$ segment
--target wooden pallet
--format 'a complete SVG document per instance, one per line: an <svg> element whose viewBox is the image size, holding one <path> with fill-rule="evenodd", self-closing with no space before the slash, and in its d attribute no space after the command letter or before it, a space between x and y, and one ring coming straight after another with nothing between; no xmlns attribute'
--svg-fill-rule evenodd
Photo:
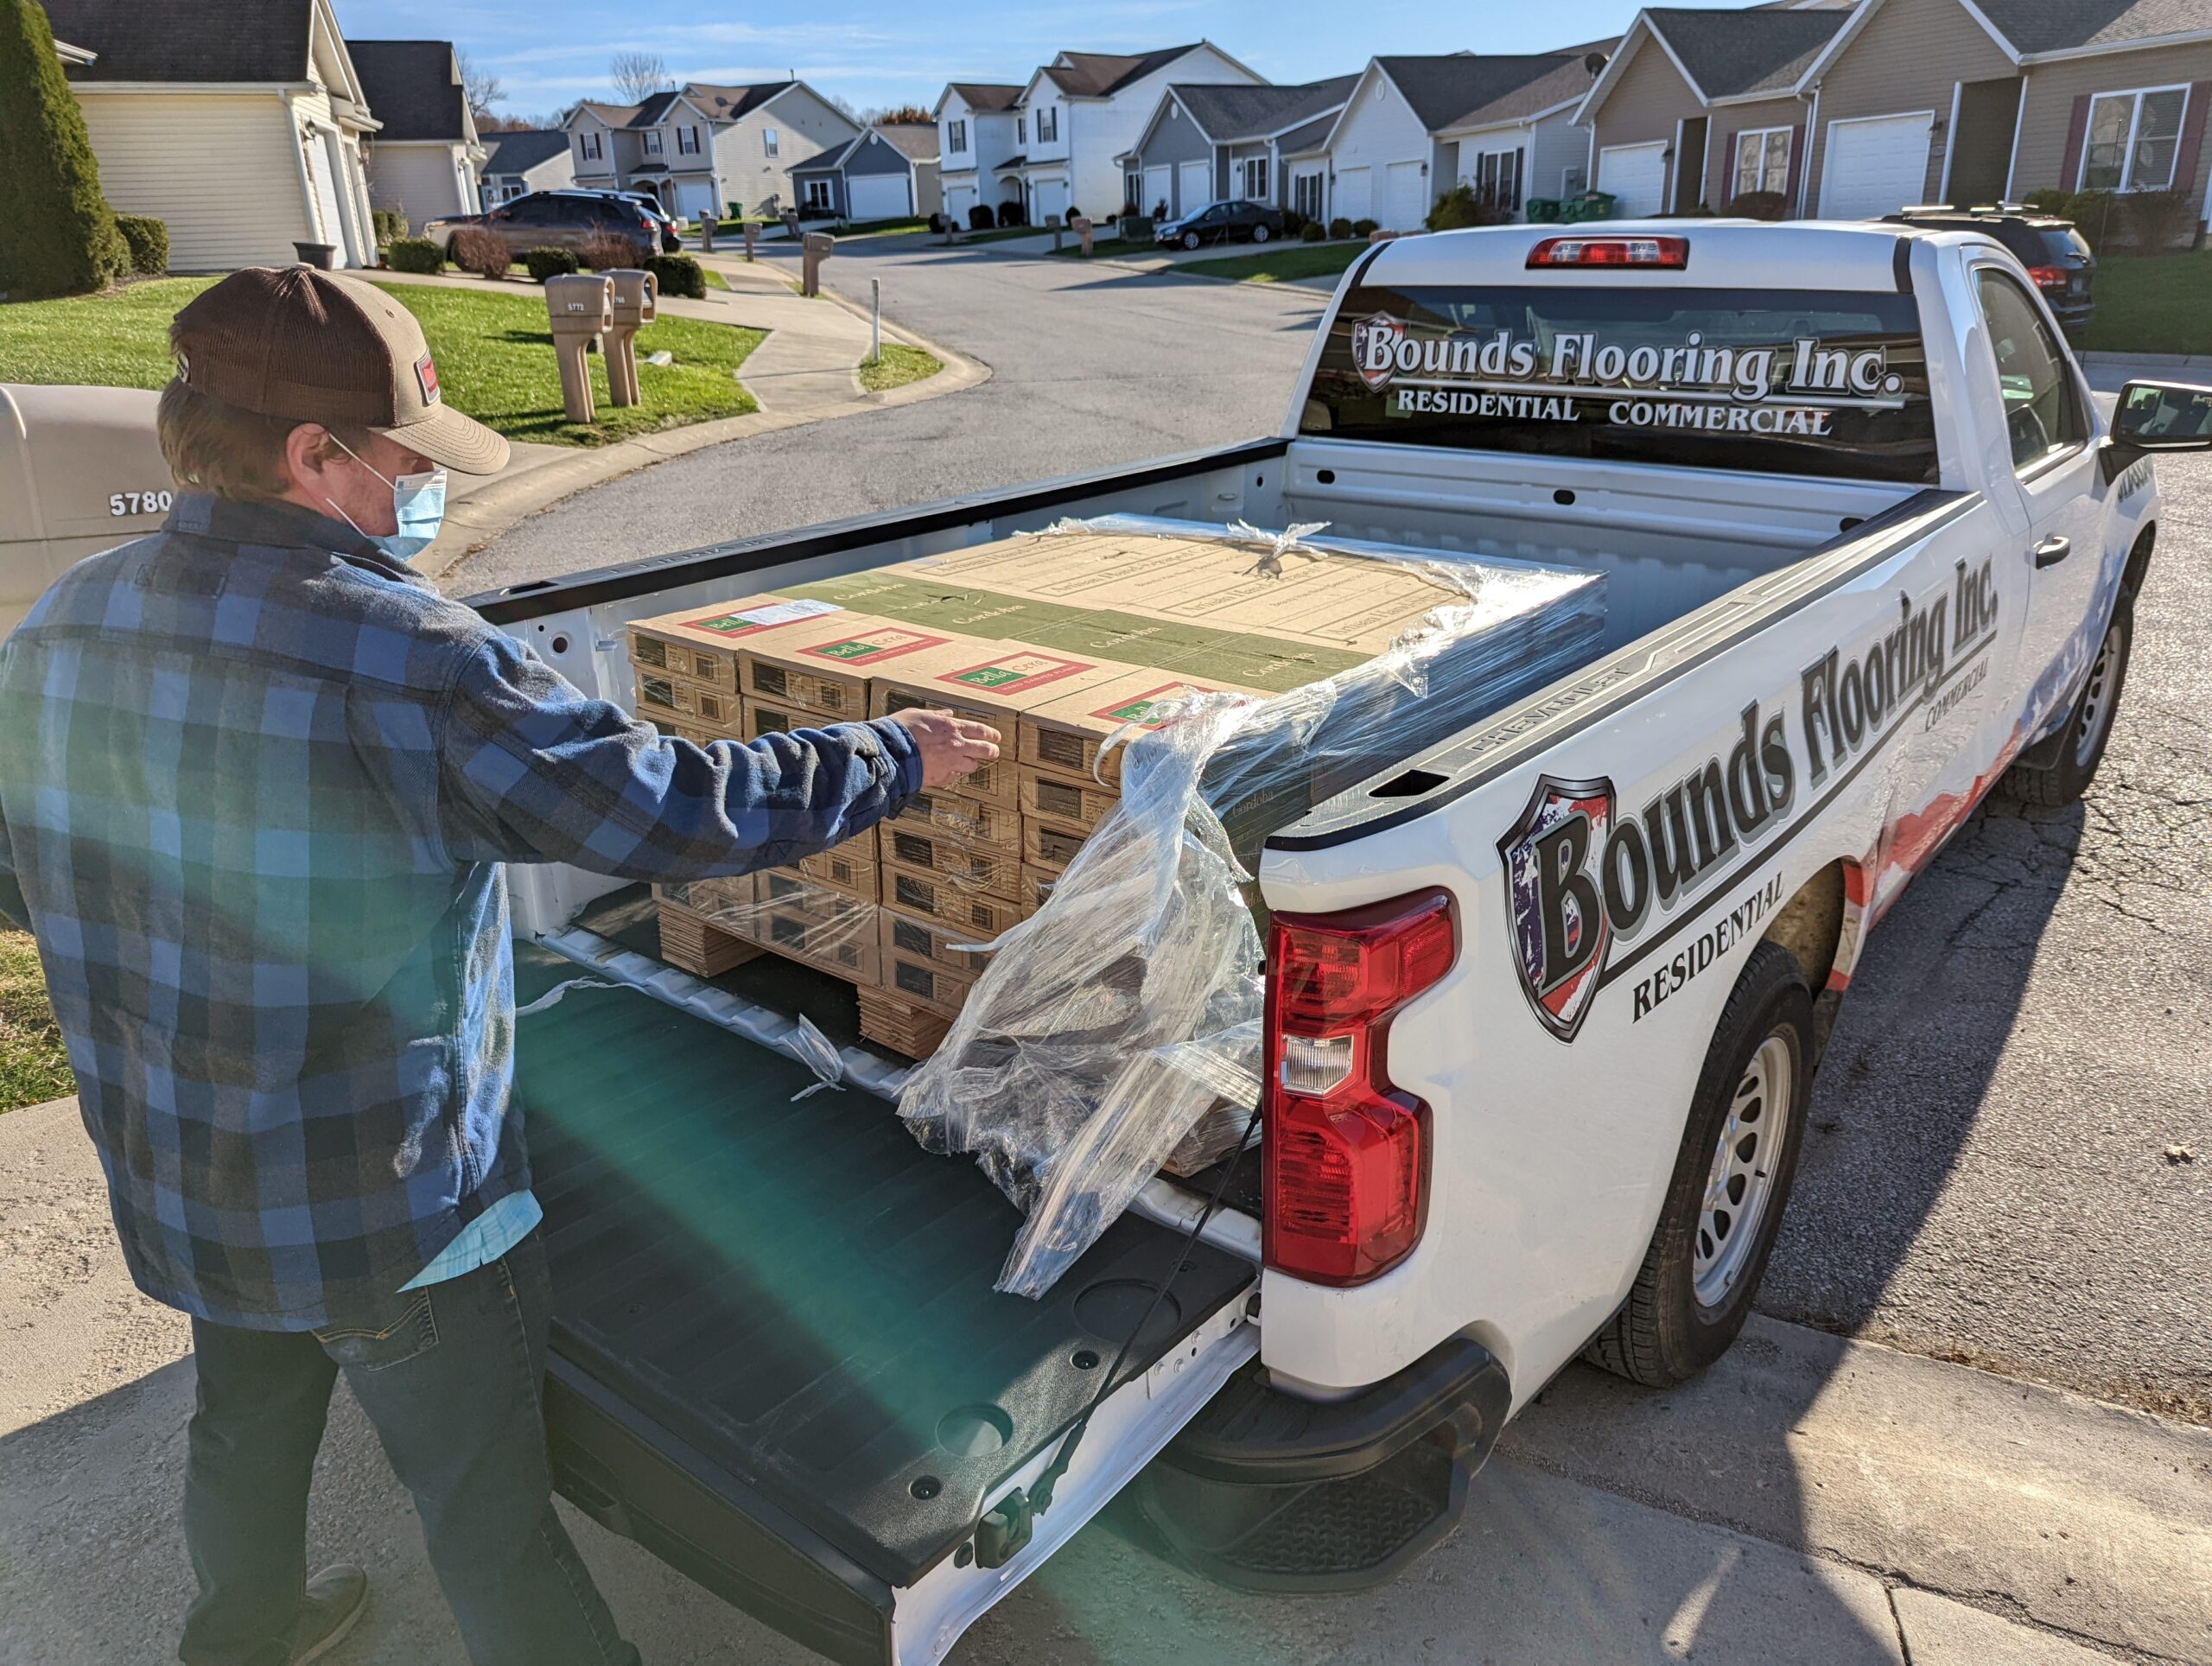
<svg viewBox="0 0 2212 1666"><path fill-rule="evenodd" d="M941 1013L901 1000L893 993L872 989L857 989L861 1033L868 1040L917 1059L928 1058L942 1043L952 1021Z"/></svg>

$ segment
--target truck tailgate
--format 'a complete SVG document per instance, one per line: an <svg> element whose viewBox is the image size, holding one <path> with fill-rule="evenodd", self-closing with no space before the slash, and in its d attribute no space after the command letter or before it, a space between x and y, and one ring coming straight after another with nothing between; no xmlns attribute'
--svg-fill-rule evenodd
<svg viewBox="0 0 2212 1666"><path fill-rule="evenodd" d="M972 1163L925 1154L885 1102L855 1088L792 1097L814 1079L797 1063L629 989L577 989L551 1009L520 1021L517 1070L556 1285L555 1367L548 1412L563 1489L584 1508L779 1627L840 1658L885 1658L891 1597L964 1546L986 1502L1079 1414L1160 1276L1174 1280L1127 1373L1160 1360L1249 1287L1256 1269L1235 1257L1128 1214L1040 1301L991 1289L1020 1217ZM833 1031L850 990L793 965L768 959L734 973L764 979ZM576 969L526 947L518 951L518 995L525 1001ZM886 1627L871 1643L868 1608Z"/></svg>

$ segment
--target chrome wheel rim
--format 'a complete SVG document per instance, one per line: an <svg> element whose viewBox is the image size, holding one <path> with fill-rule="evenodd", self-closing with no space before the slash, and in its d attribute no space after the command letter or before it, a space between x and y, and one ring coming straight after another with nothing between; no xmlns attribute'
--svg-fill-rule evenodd
<svg viewBox="0 0 2212 1666"><path fill-rule="evenodd" d="M1771 1195L1790 1115L1793 1065L1789 1046L1781 1035L1770 1035L1756 1052L1732 1097L1707 1179L1694 1244L1693 1288L1699 1305L1710 1309L1723 1305L1738 1285L1752 1256Z"/></svg>
<svg viewBox="0 0 2212 1666"><path fill-rule="evenodd" d="M2108 628L2083 690L2081 717L2074 750L2076 766L2086 766L2096 750L2112 713L2112 670L2117 660L2120 634L2117 623Z"/></svg>

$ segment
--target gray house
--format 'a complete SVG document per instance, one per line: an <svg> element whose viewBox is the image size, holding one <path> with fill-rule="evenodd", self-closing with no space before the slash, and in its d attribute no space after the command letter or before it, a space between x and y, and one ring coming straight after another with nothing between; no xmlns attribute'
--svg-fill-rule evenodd
<svg viewBox="0 0 2212 1666"><path fill-rule="evenodd" d="M873 124L849 143L827 150L790 169L793 189L801 212L863 222L933 215L942 209L938 125L933 123Z"/></svg>
<svg viewBox="0 0 2212 1666"><path fill-rule="evenodd" d="M488 207L537 191L565 188L575 185L574 156L568 131L561 129L513 130L485 133L481 138L489 154L480 171L483 200Z"/></svg>
<svg viewBox="0 0 2212 1666"><path fill-rule="evenodd" d="M1294 182L1291 162L1329 130L1360 78L1346 75L1301 85L1173 84L1166 89L1133 148L1122 157L1125 205L1141 213L1170 216L1186 214L1215 201L1241 198L1319 214L1319 165L1301 169ZM1302 199L1293 188L1313 181Z"/></svg>

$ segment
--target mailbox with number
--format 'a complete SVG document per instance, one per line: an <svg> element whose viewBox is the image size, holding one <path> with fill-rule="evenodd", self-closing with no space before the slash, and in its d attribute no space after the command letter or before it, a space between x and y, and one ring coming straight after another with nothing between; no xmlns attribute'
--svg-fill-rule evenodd
<svg viewBox="0 0 2212 1666"><path fill-rule="evenodd" d="M0 636L13 629L47 587L76 560L155 531L170 510L177 489L160 452L155 423L157 394L138 389L0 385Z"/></svg>

